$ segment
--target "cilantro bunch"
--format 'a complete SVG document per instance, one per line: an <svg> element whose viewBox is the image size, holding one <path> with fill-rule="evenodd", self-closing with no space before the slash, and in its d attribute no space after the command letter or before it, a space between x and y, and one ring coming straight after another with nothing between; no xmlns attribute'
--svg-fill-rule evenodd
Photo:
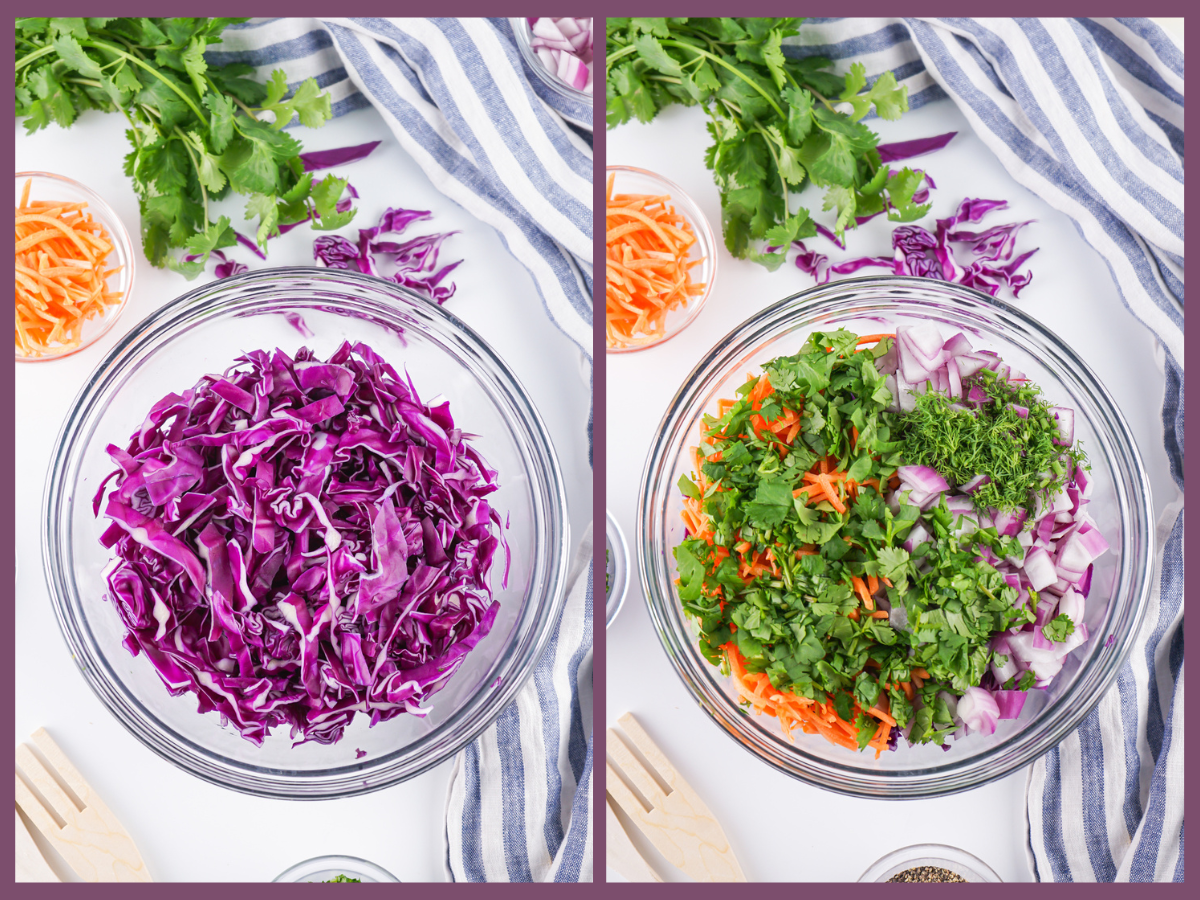
<svg viewBox="0 0 1200 900"><path fill-rule="evenodd" d="M355 211L337 212L336 206L347 181L328 177L316 184L299 159L301 143L281 130L295 118L308 127L319 127L331 117L330 99L310 77L289 98L285 74L277 69L265 85L252 79L253 67L239 63L209 67L203 53L236 18L16 18L15 108L29 134L54 122L67 129L84 110L120 111L130 123L126 134L133 148L125 158L125 173L130 176L139 199L142 238L146 256L154 266L166 266L192 278L202 270L210 252L233 245L238 238L226 216L211 222L209 204L234 192L246 196L245 217L258 220L256 239L260 246L282 226L312 217L314 230L334 230L350 222Z"/></svg>
<svg viewBox="0 0 1200 900"><path fill-rule="evenodd" d="M893 175L875 150L879 137L860 121L873 107L881 119L895 119L908 108L907 88L898 86L892 72L886 72L868 88L863 64L855 62L845 78L826 71L833 63L823 57L791 58L784 55L781 41L798 33L802 18L609 18L607 22L606 91L608 128L636 119L648 123L661 109L674 103L702 106L709 117L708 130L713 140L704 157L720 190L725 244L734 257L751 259L775 270L793 241L816 235L815 223L805 208L790 209L789 196L812 183L824 190L823 210L836 212L835 232L840 236L859 218L887 210L889 220L906 223L922 217L930 207L911 202L925 176L907 168Z"/></svg>
<svg viewBox="0 0 1200 900"><path fill-rule="evenodd" d="M1020 552L1018 539L999 536L995 528L979 530L941 505L925 512L899 498L885 499L888 481L904 461L901 415L888 410L893 398L876 363L892 346L887 338L869 352L855 352L857 336L843 330L813 334L798 354L773 360L763 368L774 390L756 406L749 398L758 378L738 388L740 397L722 417L705 416L707 438L701 442L703 489L685 475L678 482L682 492L702 504L712 541L691 534L675 549L681 605L699 623L701 652L712 664L725 666L722 647L733 640L749 672L765 672L776 689L831 704L842 719L855 722L860 747L867 746L879 723L865 714L885 695L898 727L910 726L909 743L942 742L955 727L947 697L957 697L979 683L992 659L991 636L1020 622L1033 621L1037 598L1018 606L1018 593L977 550L986 545L1000 558ZM857 497L840 513L827 499L810 506L792 492L804 485L804 474L824 457L858 484ZM863 615L851 579L873 577L892 582L886 591L893 622ZM777 436L754 425L758 416L770 423L786 410L802 411L800 431L782 456ZM747 579L737 548L747 546L742 559L769 552L776 568ZM931 536L910 552L902 546L919 518ZM930 676L910 700L900 684L912 681L913 669L924 669Z"/></svg>

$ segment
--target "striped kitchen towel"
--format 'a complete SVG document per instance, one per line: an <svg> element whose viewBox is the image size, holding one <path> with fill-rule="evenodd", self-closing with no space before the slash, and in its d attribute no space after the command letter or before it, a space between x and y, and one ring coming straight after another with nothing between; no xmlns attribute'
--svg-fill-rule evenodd
<svg viewBox="0 0 1200 900"><path fill-rule="evenodd" d="M593 571L592 530L590 525L570 567L566 608L547 651L535 670L532 683L506 708L495 725L456 759L449 790L446 838L446 868L453 881L591 882L592 878L592 677Z"/></svg>
<svg viewBox="0 0 1200 900"><path fill-rule="evenodd" d="M1156 579L1144 627L1115 685L1077 731L1032 767L1027 789L1027 841L1034 876L1045 881L1183 881L1183 461L1184 457L1183 206L1183 53L1157 24L1143 19L812 19L784 50L791 55L823 55L845 72L853 61L863 61L872 81L888 69L909 88L910 108L948 97L959 107L978 135L1017 181L1072 218L1083 237L1105 260L1128 309L1158 337L1164 374L1163 439L1178 499L1159 498L1160 517Z"/></svg>
<svg viewBox="0 0 1200 900"><path fill-rule="evenodd" d="M264 79L282 67L292 88L311 75L330 95L335 116L373 104L403 147L442 192L498 232L507 249L529 270L540 292L543 311L580 350L584 378L591 384L593 218L591 112L552 95L523 64L506 19L258 19L225 30L224 41L206 54L211 63L246 62ZM592 876L591 792L591 658L592 636L591 529L576 553L565 610L529 684L488 730L456 759L449 794L445 835L447 873L455 880L590 881Z"/></svg>

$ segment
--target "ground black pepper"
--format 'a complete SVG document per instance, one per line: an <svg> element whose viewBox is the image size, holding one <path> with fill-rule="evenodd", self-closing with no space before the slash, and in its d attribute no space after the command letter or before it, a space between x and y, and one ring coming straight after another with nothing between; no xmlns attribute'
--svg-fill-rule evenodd
<svg viewBox="0 0 1200 900"><path fill-rule="evenodd" d="M968 882L967 880L956 873L945 868L933 866L920 866L906 869L896 873L886 882L910 882L933 883Z"/></svg>

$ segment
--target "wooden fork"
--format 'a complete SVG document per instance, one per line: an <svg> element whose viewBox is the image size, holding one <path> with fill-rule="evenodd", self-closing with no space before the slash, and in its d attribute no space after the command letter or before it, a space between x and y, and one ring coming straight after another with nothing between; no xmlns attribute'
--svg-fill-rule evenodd
<svg viewBox="0 0 1200 900"><path fill-rule="evenodd" d="M94 792L43 728L31 735L33 742L49 764L49 768L38 759L26 744L19 744L16 751L16 803L32 823L47 839L79 877L88 882L150 882L151 878L137 848L121 824ZM55 772L81 802L82 808L66 793L55 779ZM44 799L44 804L27 785L32 785Z"/></svg>
<svg viewBox="0 0 1200 900"><path fill-rule="evenodd" d="M618 719L618 723L634 747L638 749L669 789L666 793L632 752L615 729L607 729L607 752L652 807L648 810L624 782L612 763L606 763L607 791L621 808L637 825L667 860L697 881L747 881L725 834L706 806L629 712Z"/></svg>

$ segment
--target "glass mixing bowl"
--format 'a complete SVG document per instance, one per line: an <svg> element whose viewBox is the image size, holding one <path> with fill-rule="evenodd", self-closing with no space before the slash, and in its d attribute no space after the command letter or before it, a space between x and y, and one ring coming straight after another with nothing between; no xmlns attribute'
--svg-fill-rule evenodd
<svg viewBox="0 0 1200 900"><path fill-rule="evenodd" d="M1134 440L1114 401L1085 363L1056 335L1005 302L962 286L918 278L886 276L844 280L803 291L768 307L730 333L698 363L673 398L659 426L647 460L640 490L637 540L638 566L654 627L676 671L703 710L750 753L779 770L810 784L847 795L899 799L943 795L976 787L1026 765L1062 741L1099 702L1127 656L1147 605L1154 549L1150 489ZM1032 690L1019 719L1000 722L994 735L973 734L951 742L949 752L932 745L900 748L875 760L872 753L849 752L816 736L795 732L795 744L784 737L775 719L746 713L738 704L731 680L700 656L695 623L683 613L674 586L676 572L672 550L685 537L677 479L692 467L687 452L699 442L701 415L717 415L717 399L733 397L748 373L777 356L795 354L811 331L845 327L859 333L875 333L925 321L936 322L945 337L963 330L977 349L992 349L1038 384L1053 403L1074 408L1076 433L1088 453L1094 490L1088 510L1112 546L1096 563L1084 618L1092 640L1070 655L1048 690Z"/></svg>
<svg viewBox="0 0 1200 900"><path fill-rule="evenodd" d="M67 416L55 448L45 494L44 566L57 619L82 676L118 720L149 748L193 775L232 789L261 796L316 800L370 792L413 777L443 762L486 729L527 680L551 635L563 602L569 540L566 502L558 461L540 416L509 368L483 340L450 313L407 288L356 273L319 268L281 268L260 271L202 286L163 306L126 335L89 378ZM112 555L97 540L109 522L92 514L92 496L113 465L104 448L111 442L124 447L154 402L169 392L191 387L202 374L224 371L243 351L278 347L291 354L305 344L324 359L345 340L363 341L411 378L424 401L444 396L463 430L479 436L472 443L499 474L493 504L510 522L506 535L513 555L507 588L501 588L502 565L492 571L492 589L501 606L492 630L468 655L459 670L432 699L429 717L399 716L368 729L368 717L357 715L338 743L293 745L286 728L279 728L258 748L212 712L199 715L194 693L172 698L150 663L123 648L124 625L107 598L102 572Z"/></svg>

